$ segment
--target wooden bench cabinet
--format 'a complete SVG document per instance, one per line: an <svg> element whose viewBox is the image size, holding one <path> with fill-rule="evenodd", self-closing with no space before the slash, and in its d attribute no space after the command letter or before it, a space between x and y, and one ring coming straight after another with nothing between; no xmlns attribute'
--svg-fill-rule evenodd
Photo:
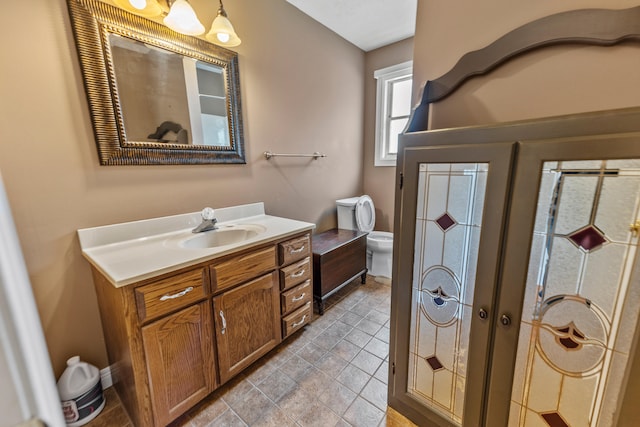
<svg viewBox="0 0 640 427"><path fill-rule="evenodd" d="M367 271L366 262L366 237L368 233L354 230L332 229L313 236L313 295L318 307L318 311L321 316L324 312L325 300L344 286L360 276L361 283L365 284Z"/></svg>

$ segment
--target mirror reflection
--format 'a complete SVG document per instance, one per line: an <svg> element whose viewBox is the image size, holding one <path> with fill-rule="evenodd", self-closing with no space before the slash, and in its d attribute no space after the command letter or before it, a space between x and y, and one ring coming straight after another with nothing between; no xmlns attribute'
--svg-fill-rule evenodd
<svg viewBox="0 0 640 427"><path fill-rule="evenodd" d="M178 33L157 22L133 14L99 0L67 0L100 161L101 165L146 165L209 164L223 163L245 164L244 141L238 54L204 40Z"/></svg>
<svg viewBox="0 0 640 427"><path fill-rule="evenodd" d="M153 142L212 146L221 147L230 147L230 139L226 105L225 70L219 66L210 64L138 41L115 34L109 34L116 84L119 96L126 135L129 142Z"/></svg>

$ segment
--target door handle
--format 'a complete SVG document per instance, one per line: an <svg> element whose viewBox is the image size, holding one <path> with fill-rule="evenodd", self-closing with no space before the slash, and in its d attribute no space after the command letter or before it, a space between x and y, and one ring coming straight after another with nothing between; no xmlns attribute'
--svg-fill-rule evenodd
<svg viewBox="0 0 640 427"><path fill-rule="evenodd" d="M304 275L306 271L306 269L303 269L297 272L292 274L291 276L292 278L296 278L300 277Z"/></svg>
<svg viewBox="0 0 640 427"><path fill-rule="evenodd" d="M179 298L186 295L187 294L192 291L193 291L194 288L190 286L191 287L188 287L182 291L172 295L168 294L166 294L159 298L160 301L164 301Z"/></svg>
<svg viewBox="0 0 640 427"><path fill-rule="evenodd" d="M486 309L482 308L478 311L478 315L480 319L485 320L488 318L488 313Z"/></svg>
<svg viewBox="0 0 640 427"><path fill-rule="evenodd" d="M225 334L227 326L226 320L224 316L224 314L222 310L221 311L220 309L219 314L221 318L222 324L221 334Z"/></svg>
<svg viewBox="0 0 640 427"><path fill-rule="evenodd" d="M503 326L507 327L511 325L512 321L510 317L506 314L502 314L502 315L500 318L500 322Z"/></svg>
<svg viewBox="0 0 640 427"><path fill-rule="evenodd" d="M294 297L292 298L292 302L296 302L300 301L305 298L306 293L303 292L299 297Z"/></svg>

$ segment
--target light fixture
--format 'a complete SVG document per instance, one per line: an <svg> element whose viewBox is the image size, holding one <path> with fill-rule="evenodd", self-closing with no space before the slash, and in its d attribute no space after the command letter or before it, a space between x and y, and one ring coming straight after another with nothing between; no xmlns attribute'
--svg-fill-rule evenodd
<svg viewBox="0 0 640 427"><path fill-rule="evenodd" d="M116 5L126 10L139 15L147 17L152 17L166 14L163 20L164 24L171 29L182 34L196 36L205 33L205 28L198 19L195 12L187 0L113 0ZM215 44L225 47L234 47L240 45L241 41L237 35L228 17L221 0L220 4L216 17L213 21L210 31L206 34L206 39Z"/></svg>
<svg viewBox="0 0 640 427"><path fill-rule="evenodd" d="M163 20L164 24L174 31L188 35L199 35L205 33L205 28L198 19L194 10L186 0L177 0L172 4L167 16Z"/></svg>
<svg viewBox="0 0 640 427"><path fill-rule="evenodd" d="M218 10L217 15L212 24L212 26L209 32L206 36L207 40L219 45L227 47L234 47L240 45L241 41L237 35L232 25L227 16L227 14L223 7L222 0L220 0L220 6Z"/></svg>
<svg viewBox="0 0 640 427"><path fill-rule="evenodd" d="M161 7L156 0L114 0L114 3L118 6L126 10L137 14L143 16L147 17L151 17L160 15L163 11Z"/></svg>

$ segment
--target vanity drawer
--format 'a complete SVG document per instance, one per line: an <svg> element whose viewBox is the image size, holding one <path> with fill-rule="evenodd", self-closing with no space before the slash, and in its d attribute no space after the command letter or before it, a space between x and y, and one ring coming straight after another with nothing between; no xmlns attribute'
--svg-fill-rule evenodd
<svg viewBox="0 0 640 427"><path fill-rule="evenodd" d="M279 265L283 266L303 258L309 256L311 248L310 234L306 234L306 235L283 242L279 244Z"/></svg>
<svg viewBox="0 0 640 427"><path fill-rule="evenodd" d="M286 314L311 301L312 297L312 291L311 280L306 280L305 282L281 294L281 308L282 314Z"/></svg>
<svg viewBox="0 0 640 427"><path fill-rule="evenodd" d="M204 269L200 268L173 276L136 288L135 293L138 314L141 321L145 321L165 314L194 302L206 296L207 292L205 285L206 279Z"/></svg>
<svg viewBox="0 0 640 427"><path fill-rule="evenodd" d="M289 266L280 269L280 286L281 290L286 290L305 281L311 277L311 265L310 258L305 258L305 259Z"/></svg>
<svg viewBox="0 0 640 427"><path fill-rule="evenodd" d="M276 263L275 246L271 246L266 248L235 256L224 261L210 266L213 287L212 291L217 292L252 279L276 268Z"/></svg>
<svg viewBox="0 0 640 427"><path fill-rule="evenodd" d="M312 304L309 300L305 305L289 315L284 317L282 320L283 328L283 338L288 336L299 329L306 324L310 322L312 314Z"/></svg>

